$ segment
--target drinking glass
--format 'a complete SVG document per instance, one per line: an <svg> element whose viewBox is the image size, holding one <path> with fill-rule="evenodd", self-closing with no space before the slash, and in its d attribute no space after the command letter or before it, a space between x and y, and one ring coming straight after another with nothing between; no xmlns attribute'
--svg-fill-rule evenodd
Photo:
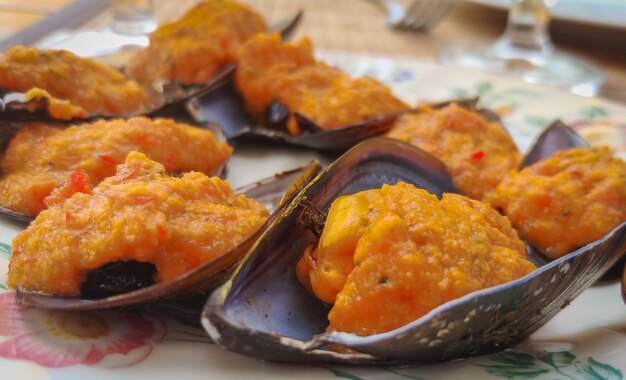
<svg viewBox="0 0 626 380"><path fill-rule="evenodd" d="M156 24L153 18L153 5L152 0L113 0L113 16L111 24L111 28L115 33L130 35L140 35L147 34L155 30Z"/></svg>
<svg viewBox="0 0 626 380"><path fill-rule="evenodd" d="M553 6L557 1L531 0L512 0L505 32L492 46L481 46L448 45L440 51L439 58L444 65L481 69L519 78L528 82L549 85L564 88L586 97L595 95L601 86L605 76L597 67L581 58L559 52L555 48L551 40L548 29L550 18L547 2Z"/></svg>

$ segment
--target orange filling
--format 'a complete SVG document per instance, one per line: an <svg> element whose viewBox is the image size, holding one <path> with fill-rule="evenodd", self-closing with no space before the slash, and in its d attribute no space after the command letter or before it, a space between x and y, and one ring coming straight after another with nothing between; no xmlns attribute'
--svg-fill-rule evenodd
<svg viewBox="0 0 626 380"><path fill-rule="evenodd" d="M159 27L150 37L149 47L139 52L128 65L127 72L132 78L145 83L167 80L173 80L183 84L201 84L209 81L223 65L236 62L236 51L241 44L255 34L267 30L265 22L259 14L245 6L229 0L210 0L201 3L190 10L178 21Z"/></svg>
<svg viewBox="0 0 626 380"><path fill-rule="evenodd" d="M439 159L445 164L454 183L461 193L474 199L483 200L498 184L510 170L516 169L522 157L511 137L497 124L486 121L481 115L467 110L454 103L439 110L427 108L418 113L401 115L387 136L410 143L424 150Z"/></svg>
<svg viewBox="0 0 626 380"><path fill-rule="evenodd" d="M33 88L24 95L27 100L38 98L45 98L48 102L48 113L53 119L62 120L70 120L76 118L85 118L89 116L89 113L84 109L74 105L69 101L55 98L46 91L39 88Z"/></svg>
<svg viewBox="0 0 626 380"><path fill-rule="evenodd" d="M76 116L82 116L80 108L90 113L100 115L116 115L120 116L139 113L146 109L151 109L154 101L140 84L126 78L116 70L89 59L81 58L67 51L57 50L39 50L18 45L0 54L0 89L26 93L34 88L43 93L32 93L28 96L43 95L48 93L47 97L51 98L50 115L62 119L66 119ZM64 104L63 101L68 101L72 104Z"/></svg>
<svg viewBox="0 0 626 380"><path fill-rule="evenodd" d="M297 266L298 278L323 301L334 304L329 314L329 331L343 331L365 336L389 331L402 326L424 315L439 305L474 291L504 283L526 275L536 268L526 259L525 248L507 219L486 205L457 194L447 194L440 200L435 196L406 183L399 183L339 198L334 201L329 211L324 230L316 247L310 247Z"/></svg>
<svg viewBox="0 0 626 380"><path fill-rule="evenodd" d="M92 123L74 126L64 129L34 123L20 130L10 143L0 163L5 174L0 181L0 206L25 214L35 215L45 208L46 197L50 196L54 189L63 186L78 168L87 176L91 185L96 185L105 178L114 174L116 165L122 163L128 153L134 150L142 152L152 159L161 163L171 172L181 172L193 170L212 175L225 164L232 150L227 144L217 141L211 132L167 119L151 120L142 116L125 120L100 120Z"/></svg>
<svg viewBox="0 0 626 380"><path fill-rule="evenodd" d="M267 210L259 203L242 195L235 195L227 182L216 177L210 178L199 172L186 173L180 178L167 176L163 165L150 160L141 153L132 152L118 168L115 176L106 179L93 189L91 194L76 193L68 199L55 204L40 214L34 222L14 239L8 277L8 286L52 294L73 296L80 294L80 287L90 271L110 262L130 260L153 263L157 270L155 281L171 280L227 252L239 244L258 229L268 216Z"/></svg>
<svg viewBox="0 0 626 380"><path fill-rule="evenodd" d="M297 43L281 43L278 34L268 35L260 34L249 40L239 51L239 62L236 74L236 85L246 103L246 107L255 118L263 120L267 108L273 101L278 101L287 107L291 113L298 112L309 118L323 129L333 129L358 123L372 117L403 111L409 108L405 103L393 96L389 88L371 78L352 79L346 74L321 62L315 60L311 43L308 39L303 39ZM288 130L295 135L300 132L293 117L288 122Z"/></svg>
<svg viewBox="0 0 626 380"><path fill-rule="evenodd" d="M607 148L596 148L582 149L578 148L558 152L552 157L538 162L506 177L498 187L490 200L493 207L501 208L521 235L551 258L558 258L600 238L622 223L626 221L626 162L612 156Z"/></svg>

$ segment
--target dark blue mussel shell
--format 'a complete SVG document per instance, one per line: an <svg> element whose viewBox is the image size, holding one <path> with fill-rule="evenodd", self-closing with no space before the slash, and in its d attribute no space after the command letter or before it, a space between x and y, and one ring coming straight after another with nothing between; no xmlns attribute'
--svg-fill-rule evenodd
<svg viewBox="0 0 626 380"><path fill-rule="evenodd" d="M302 132L298 135L291 135L286 129L285 124L290 114L288 108L276 101L268 107L266 120L262 123L253 120L246 111L244 101L238 93L232 80L221 82L221 86L215 86L203 97L194 99L187 104L189 113L199 122L214 123L220 125L229 140L244 138L279 141L288 144L322 150L343 152L362 141L383 134L391 129L395 120L404 113L411 113L420 112L421 108L417 108L401 112L376 116L355 124L329 130L323 129L305 115L298 113L293 114ZM489 120L497 122L502 125L498 117L493 112L486 110L476 110L477 98L460 99L431 104L431 108L441 108L454 102L463 107L477 112Z"/></svg>
<svg viewBox="0 0 626 380"><path fill-rule="evenodd" d="M377 138L362 142L341 157L305 188L266 230L248 253L242 264L228 281L213 292L203 311L202 324L216 343L232 351L267 360L287 362L318 363L326 362L365 365L427 363L453 359L503 350L525 339L551 319L572 300L599 278L626 253L626 223L619 226L602 238L554 261L545 263L529 275L511 282L472 293L439 306L426 315L404 326L386 333L363 337L347 333L325 332L329 307L312 296L298 282L294 274L295 265L305 248L317 239L307 223L313 209L325 212L336 197L403 181L412 183L435 194L455 191L443 164L419 149L399 141ZM526 163L539 159L551 149L543 144L567 147L578 140L567 127L558 123L546 130L530 153Z"/></svg>

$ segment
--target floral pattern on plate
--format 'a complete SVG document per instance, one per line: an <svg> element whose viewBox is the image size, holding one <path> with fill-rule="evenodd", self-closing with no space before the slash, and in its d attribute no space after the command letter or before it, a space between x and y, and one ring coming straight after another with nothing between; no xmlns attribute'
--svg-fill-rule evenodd
<svg viewBox="0 0 626 380"><path fill-rule="evenodd" d="M67 312L51 310L40 310L22 307L16 304L14 294L8 292L0 294L0 320L5 322L0 325L0 335L9 337L0 344L0 356L9 359L22 359L32 361L46 367L63 367L78 364L94 365L99 364L110 355L116 355L117 359L106 365L114 367L124 367L132 365L144 359L151 353L154 343L161 342L168 328L159 320L150 320L138 314L117 312Z"/></svg>
<svg viewBox="0 0 626 380"><path fill-rule="evenodd" d="M490 374L506 378L535 378L539 376L550 376L555 378L580 379L623 379L623 373L618 369L607 364L596 360L591 356L582 361L569 351L559 351L553 352L543 351L534 355L515 351L506 351L501 353L490 356L488 361L476 365L483 368Z"/></svg>
<svg viewBox="0 0 626 380"><path fill-rule="evenodd" d="M264 362L225 351L210 343L202 330L149 314L132 314L115 311L68 313L23 308L15 304L12 292L5 287L11 240L21 227L0 218L0 371L2 378L61 379L133 379L154 374L155 378L216 379L225 378L298 379L454 379L458 378L565 379L623 379L626 369L626 335L623 329L626 313L617 283L590 288L526 342L502 353L435 365L397 368L389 367L301 366ZM570 124L592 143L610 143L619 155L626 140L626 108L597 99L581 97L551 88L530 85L490 75L447 68L405 58L394 59L354 53L322 52L319 57L355 75L371 75L389 84L396 94L412 104L442 100L463 96L480 96L482 106L498 111L521 150L526 149L544 126L557 117ZM264 149L237 147L229 173L238 173L228 180L244 184L251 178L261 178L291 167L297 162L308 162L316 153L275 148L270 154Z"/></svg>

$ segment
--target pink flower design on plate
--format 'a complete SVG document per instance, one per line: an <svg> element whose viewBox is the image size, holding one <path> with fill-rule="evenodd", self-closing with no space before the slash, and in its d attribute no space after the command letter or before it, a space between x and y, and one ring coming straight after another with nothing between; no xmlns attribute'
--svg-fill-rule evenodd
<svg viewBox="0 0 626 380"><path fill-rule="evenodd" d="M69 312L26 308L16 305L13 292L0 294L0 336L8 337L4 340L0 337L0 357L29 360L47 367L61 367L79 364L94 365L99 363L108 367L124 367L133 365L147 358L152 351L154 342L161 341L165 336L167 329L163 321L159 320L155 323L138 314L115 312Z"/></svg>

